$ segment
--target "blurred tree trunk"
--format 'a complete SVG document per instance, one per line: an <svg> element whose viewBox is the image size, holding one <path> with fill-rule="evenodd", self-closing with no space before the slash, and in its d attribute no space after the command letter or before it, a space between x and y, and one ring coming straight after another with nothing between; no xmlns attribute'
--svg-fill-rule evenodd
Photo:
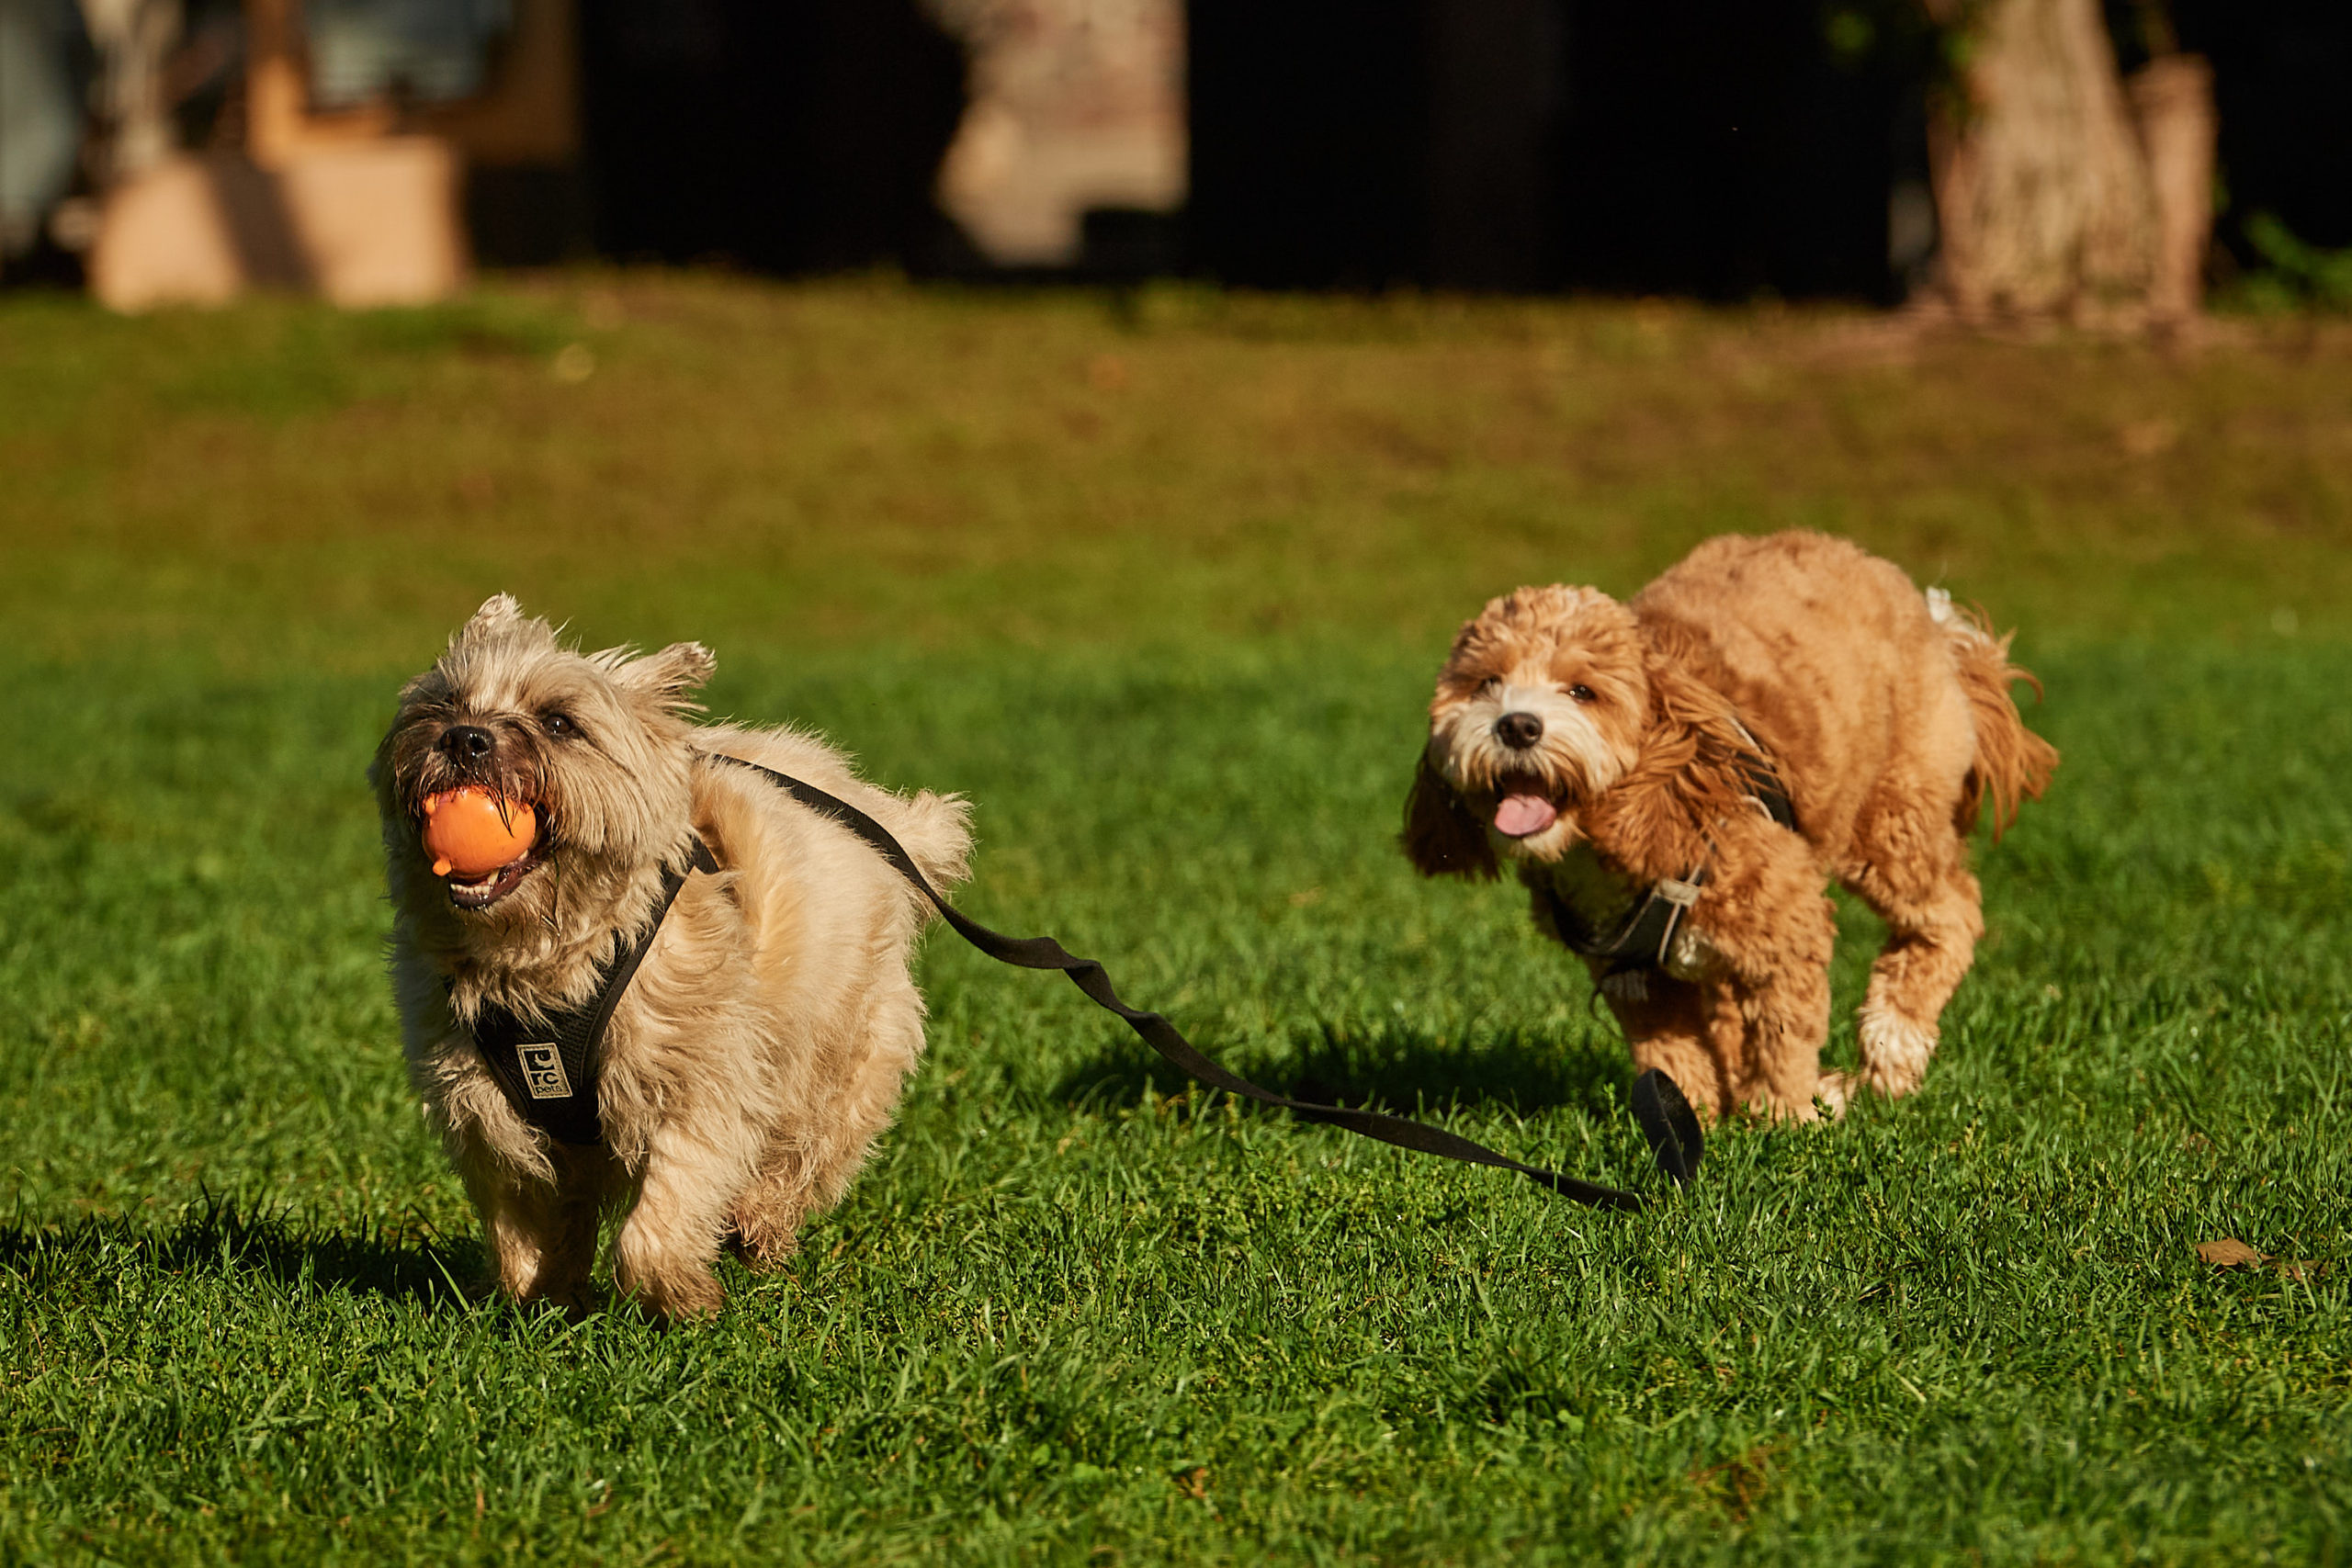
<svg viewBox="0 0 2352 1568"><path fill-rule="evenodd" d="M2147 173L2098 0L1925 0L1935 20L1961 29L1962 59L1955 84L1930 124L1931 172L1941 238L1939 285L1961 316L2138 313L2152 280L2157 229Z"/></svg>
<svg viewBox="0 0 2352 1568"><path fill-rule="evenodd" d="M2200 310L2204 265L2211 225L2217 127L2211 70L2205 59L2174 51L2167 30L2163 47L2126 85L2147 163L2154 219L2154 272L2148 297L2149 316L2159 325L2177 325L2194 318Z"/></svg>

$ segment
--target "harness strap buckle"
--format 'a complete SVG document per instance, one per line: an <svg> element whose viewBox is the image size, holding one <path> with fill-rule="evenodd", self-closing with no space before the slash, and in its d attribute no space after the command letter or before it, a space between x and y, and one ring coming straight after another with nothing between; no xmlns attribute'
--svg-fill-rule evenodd
<svg viewBox="0 0 2352 1568"><path fill-rule="evenodd" d="M1706 874L1704 863L1689 879L1663 878L1652 889L1652 898L1669 907L1653 961L1661 972L1668 968L1675 940L1700 895Z"/></svg>
<svg viewBox="0 0 2352 1568"><path fill-rule="evenodd" d="M1609 997L1624 1003L1638 1005L1648 1000L1647 972L1645 968L1613 968L1600 980L1600 990Z"/></svg>

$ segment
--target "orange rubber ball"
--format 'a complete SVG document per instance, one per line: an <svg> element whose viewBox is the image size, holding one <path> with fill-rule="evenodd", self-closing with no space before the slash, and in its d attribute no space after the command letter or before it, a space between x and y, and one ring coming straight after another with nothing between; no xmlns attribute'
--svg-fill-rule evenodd
<svg viewBox="0 0 2352 1568"><path fill-rule="evenodd" d="M469 786L428 797L423 804L426 818L423 846L435 857L434 874L446 877L454 871L474 877L498 869L526 855L537 839L536 813L528 804L510 801L480 787Z"/></svg>

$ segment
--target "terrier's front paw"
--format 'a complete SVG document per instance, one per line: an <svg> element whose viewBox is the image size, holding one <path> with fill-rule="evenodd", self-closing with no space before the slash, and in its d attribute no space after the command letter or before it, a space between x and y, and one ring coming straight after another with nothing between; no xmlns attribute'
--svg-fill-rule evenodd
<svg viewBox="0 0 2352 1568"><path fill-rule="evenodd" d="M1817 1081L1815 1099L1824 1106L1831 1119L1842 1119L1853 1097L1860 1088L1850 1074L1840 1072L1822 1074Z"/></svg>
<svg viewBox="0 0 2352 1568"><path fill-rule="evenodd" d="M695 1265L673 1271L652 1272L623 1281L622 1289L652 1322L663 1325L710 1319L718 1314L726 1298L723 1288L705 1266Z"/></svg>
<svg viewBox="0 0 2352 1568"><path fill-rule="evenodd" d="M755 1273L769 1273L784 1267L797 1251L797 1236L789 1230L775 1234L760 1231L746 1232L739 1229L729 1232L723 1243L726 1251L748 1269Z"/></svg>
<svg viewBox="0 0 2352 1568"><path fill-rule="evenodd" d="M597 1293L593 1286L584 1281L576 1284L559 1288L535 1289L514 1299L518 1306L547 1306L560 1309L570 1322L579 1322L593 1314L598 1304Z"/></svg>

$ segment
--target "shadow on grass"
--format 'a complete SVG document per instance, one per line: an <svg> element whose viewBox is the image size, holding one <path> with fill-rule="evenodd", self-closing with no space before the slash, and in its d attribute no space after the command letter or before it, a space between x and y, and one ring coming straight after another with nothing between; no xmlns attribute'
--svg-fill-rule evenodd
<svg viewBox="0 0 2352 1568"><path fill-rule="evenodd" d="M144 1231L126 1217L89 1217L57 1226L0 1225L0 1269L34 1279L44 1273L120 1272L128 1262L169 1273L263 1276L291 1286L306 1282L324 1290L341 1290L413 1303L424 1309L469 1302L471 1295L463 1285L480 1270L479 1248L472 1244L421 1246L405 1232L364 1229L355 1234L319 1234L289 1215L243 1213L225 1203L210 1200L167 1232Z"/></svg>
<svg viewBox="0 0 2352 1568"><path fill-rule="evenodd" d="M1252 1070L1229 1061L1225 1065L1262 1086L1301 1100L1386 1111L1405 1115L1490 1106L1518 1115L1570 1107L1601 1119L1622 1104L1633 1073L1623 1047L1603 1029L1566 1042L1524 1031L1484 1032L1467 1041L1448 1040L1404 1026L1348 1032L1329 1026L1295 1043L1287 1061ZM1181 1093L1194 1081L1138 1041L1080 1066L1055 1086L1055 1098L1086 1108L1137 1099L1147 1089L1160 1098Z"/></svg>

